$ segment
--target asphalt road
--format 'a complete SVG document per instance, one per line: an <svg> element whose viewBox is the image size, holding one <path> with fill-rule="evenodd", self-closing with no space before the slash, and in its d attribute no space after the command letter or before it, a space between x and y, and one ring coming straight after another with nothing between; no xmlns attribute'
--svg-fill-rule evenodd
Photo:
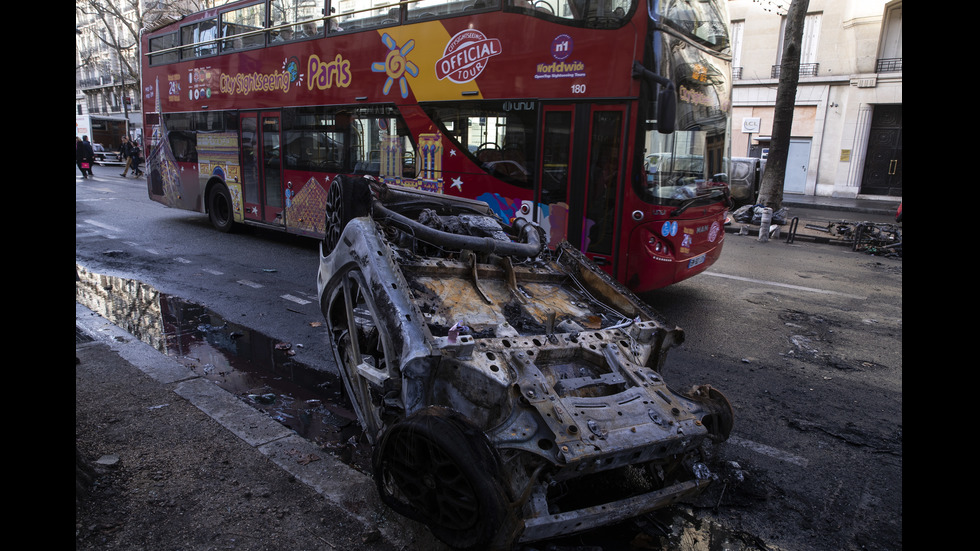
<svg viewBox="0 0 980 551"><path fill-rule="evenodd" d="M665 378L679 386L706 381L727 394L737 412L734 438L718 451L722 462L737 462L743 474L708 517L730 527L740 527L778 549L902 549L902 260L875 257L838 245L799 242L790 246L780 241L761 243L754 237L728 234L722 259L701 276L643 297L669 320L686 330L687 342L671 355Z"/></svg>
<svg viewBox="0 0 980 551"><path fill-rule="evenodd" d="M778 240L760 244L755 236L729 234L722 259L701 276L643 297L671 322L685 329L687 341L670 355L664 378L675 388L707 382L727 395L736 409L734 438L710 451L723 482L680 513L678 526L697 540L725 541L728 549L789 549L807 551L902 549L902 261L854 252L843 246L801 240L791 245ZM317 322L320 316L315 300L316 247L311 242L268 232L220 234L211 229L204 215L172 210L147 200L143 182L118 178L119 169L96 167L96 181L76 180L76 262L89 269L137 279L173 295L205 304L229 318L284 341L303 343L296 360L323 369L333 369ZM888 216L792 208L803 219L891 221Z"/></svg>

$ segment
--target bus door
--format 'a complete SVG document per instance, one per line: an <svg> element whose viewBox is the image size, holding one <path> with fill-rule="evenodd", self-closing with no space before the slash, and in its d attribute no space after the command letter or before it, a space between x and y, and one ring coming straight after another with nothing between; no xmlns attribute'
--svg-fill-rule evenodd
<svg viewBox="0 0 980 551"><path fill-rule="evenodd" d="M548 223L543 225L550 228L549 245L553 246L564 237L612 275L618 246L614 238L619 228L619 209L623 167L625 106L576 104L563 106L549 105L542 108L542 140L539 173L542 177L538 201L547 212Z"/></svg>
<svg viewBox="0 0 980 551"><path fill-rule="evenodd" d="M245 218L284 226L283 213L283 194L280 139L281 135L280 113L276 111L262 111L260 112L241 112L240 119L242 169Z"/></svg>

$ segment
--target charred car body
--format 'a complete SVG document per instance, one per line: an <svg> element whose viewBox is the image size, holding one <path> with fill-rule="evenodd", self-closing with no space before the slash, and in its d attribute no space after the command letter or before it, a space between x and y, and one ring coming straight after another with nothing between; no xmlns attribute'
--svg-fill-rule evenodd
<svg viewBox="0 0 980 551"><path fill-rule="evenodd" d="M485 203L340 177L330 185L326 210L327 231L321 247L317 289L340 372L366 436L373 446L373 473L382 501L399 513L425 523L440 540L460 549L509 549L513 544L571 534L640 515L701 491L713 478L699 459L705 439L726 440L732 425L732 408L721 393L705 384L680 394L668 388L661 373L668 348L683 341L683 331L668 327L644 304L567 244L547 250L537 226L519 219L510 227L501 222ZM611 492L610 476L633 478L628 493Z"/></svg>

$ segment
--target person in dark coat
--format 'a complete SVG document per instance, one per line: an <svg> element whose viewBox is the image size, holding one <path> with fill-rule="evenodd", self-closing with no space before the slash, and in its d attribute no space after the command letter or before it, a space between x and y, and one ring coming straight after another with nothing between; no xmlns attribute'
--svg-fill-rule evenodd
<svg viewBox="0 0 980 551"><path fill-rule="evenodd" d="M94 162L94 150L86 135L80 141L76 136L76 163L84 178L95 177L91 167Z"/></svg>
<svg viewBox="0 0 980 551"><path fill-rule="evenodd" d="M122 158L126 160L124 172L119 175L125 178L131 167L132 162L131 151L130 153L131 145L128 138L124 135L120 148L120 154Z"/></svg>
<svg viewBox="0 0 980 551"><path fill-rule="evenodd" d="M129 140L129 154L130 160L129 167L133 169L135 177L142 177L144 174L139 167L140 163L143 161L141 153L141 146L134 140Z"/></svg>

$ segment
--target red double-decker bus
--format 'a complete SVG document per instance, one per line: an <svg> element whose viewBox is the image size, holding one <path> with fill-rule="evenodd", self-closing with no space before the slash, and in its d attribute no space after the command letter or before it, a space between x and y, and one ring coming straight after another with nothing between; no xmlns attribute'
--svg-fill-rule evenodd
<svg viewBox="0 0 980 551"><path fill-rule="evenodd" d="M330 182L339 175L370 175L386 182L486 201L507 222L521 216L541 224L551 245L566 239L635 291L642 292L675 283L703 271L719 257L724 239L723 223L729 200L727 177L731 85L726 0L406 0L382 5L366 0L245 0L191 15L142 35L143 105L149 196L165 205L207 213L220 231L248 223L318 238L324 234L324 209Z"/></svg>

